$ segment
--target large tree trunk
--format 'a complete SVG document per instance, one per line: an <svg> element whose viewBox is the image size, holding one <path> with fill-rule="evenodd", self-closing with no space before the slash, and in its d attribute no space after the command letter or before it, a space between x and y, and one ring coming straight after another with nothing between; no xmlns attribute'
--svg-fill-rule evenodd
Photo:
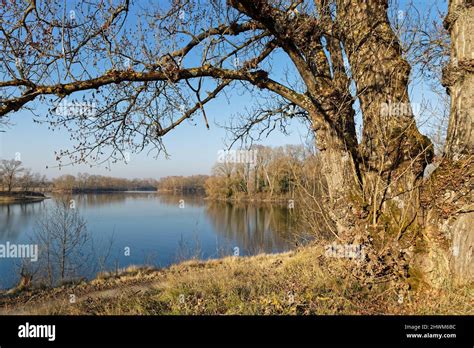
<svg viewBox="0 0 474 348"><path fill-rule="evenodd" d="M323 37L326 42L325 48L330 55L331 67L321 45L314 44L322 40L315 38L308 41L304 51L317 84L321 88L313 92L312 98L317 101L319 114L323 114L326 121L323 125L315 122L314 127L316 131L316 145L320 152L321 169L327 190L326 205L328 209L328 214L334 222L338 233L344 237L357 226L357 214L364 210L362 201L354 198L362 196L362 180L359 166L360 160L355 125L354 101L350 93L350 82L345 67L341 43L334 31L335 24L330 12L330 2L325 0L317 0L319 23L324 29Z"/></svg>
<svg viewBox="0 0 474 348"><path fill-rule="evenodd" d="M456 160L466 155L472 155L474 151L474 62L473 54L474 46L474 1L470 0L451 0L449 6L449 11L444 23L451 36L451 63L443 70L443 83L447 88L448 92L451 97L451 110L445 152L446 156L451 159Z"/></svg>
<svg viewBox="0 0 474 348"><path fill-rule="evenodd" d="M363 190L361 199L365 204L368 214L366 218L360 219L358 229L352 237L353 243L362 242L366 247L367 263L361 266L361 276L372 275L376 279L383 277L394 279L409 278L410 268L415 242L418 237L422 221L419 216L419 188L421 184L425 167L433 159L433 148L429 139L421 134L416 125L408 94L410 66L403 57L401 47L388 19L388 0L336 0L338 28L350 66L352 76L355 82L363 120L363 133L359 147L360 161L359 165ZM407 290L403 286L400 291Z"/></svg>
<svg viewBox="0 0 474 348"><path fill-rule="evenodd" d="M465 198L457 202L457 208L454 220L451 225L453 257L450 266L457 279L464 281L472 281L474 277L474 209L472 191L474 184L474 62L473 54L474 50L474 0L451 0L449 7L449 12L445 23L451 35L451 64L447 71L445 82L448 87L448 91L451 97L451 110L446 147L446 155L449 159L460 162L461 166L466 166L467 170L464 184L461 189L465 194Z"/></svg>
<svg viewBox="0 0 474 348"><path fill-rule="evenodd" d="M431 161L433 154L431 143L428 138L420 134L415 122L408 94L410 67L404 58L397 38L390 26L387 14L388 0L337 0L338 14L346 51L356 85L363 116L363 132L360 150L362 159L361 168L363 179L365 199L371 207L371 222L374 227L382 227L385 231L400 227L393 224L393 209L397 210L396 214L409 214L403 218L406 224L411 223L417 210L415 192L423 173L425 166ZM386 224L381 223L383 216L388 214Z"/></svg>
<svg viewBox="0 0 474 348"><path fill-rule="evenodd" d="M472 265L474 261L474 209L472 191L474 184L474 62L472 54L474 47L474 0L450 0L449 11L444 23L451 36L451 63L443 69L443 83L451 97L450 117L444 158L439 166L428 182L424 195L427 213L427 235L435 246L426 258L428 267L433 274L442 266L445 271L450 271L456 281L467 282L474 280L474 269ZM439 265L440 256L445 260L444 264Z"/></svg>
<svg viewBox="0 0 474 348"><path fill-rule="evenodd" d="M321 162L321 171L323 182L324 190L322 199L327 210L328 215L334 223L334 227L340 236L344 235L355 227L357 223L354 212L361 211L360 202L351 198L361 196L360 176L357 159L353 144L349 144L340 137L335 130L327 125L317 127L316 134L316 144L319 151L319 159ZM352 110L347 110L350 116Z"/></svg>

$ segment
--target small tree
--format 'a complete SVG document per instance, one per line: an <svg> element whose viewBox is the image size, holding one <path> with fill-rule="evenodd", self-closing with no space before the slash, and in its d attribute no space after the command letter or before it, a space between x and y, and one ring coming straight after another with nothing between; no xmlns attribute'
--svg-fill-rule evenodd
<svg viewBox="0 0 474 348"><path fill-rule="evenodd" d="M20 185L22 190L25 191L29 191L34 186L34 182L35 178L33 173L32 173L31 169L25 169L23 174L19 180Z"/></svg>
<svg viewBox="0 0 474 348"><path fill-rule="evenodd" d="M85 249L90 240L85 221L74 206L70 205L70 200L66 198L55 200L53 207L48 209L43 216L38 221L35 227L33 238L34 242L39 244L40 252L40 265L37 271L42 277L46 278L50 285L52 285L59 280L61 282L69 277L79 274L78 270L87 260L88 254Z"/></svg>
<svg viewBox="0 0 474 348"><path fill-rule="evenodd" d="M0 177L2 177L3 186L8 190L6 191L11 192L15 185L19 174L25 170L21 165L22 165L21 161L11 160L2 160L0 163Z"/></svg>

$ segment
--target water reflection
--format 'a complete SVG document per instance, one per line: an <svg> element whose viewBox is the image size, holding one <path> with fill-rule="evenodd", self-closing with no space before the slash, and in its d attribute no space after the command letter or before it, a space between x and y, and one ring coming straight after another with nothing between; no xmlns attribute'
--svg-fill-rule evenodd
<svg viewBox="0 0 474 348"><path fill-rule="evenodd" d="M285 206L270 204L238 204L210 201L201 196L189 195L166 195L153 192L123 192L121 193L108 193L64 195L52 195L52 199L37 203L9 205L0 205L0 243L7 241L15 242L26 241L33 230L36 222L56 199L74 199L75 205L87 222L88 228L97 244L97 249L101 251L100 240L105 240L113 233L115 239L114 243L113 258L108 261L109 267L125 267L132 264L140 264L144 262L143 255L156 255L156 266L167 266L177 261L178 254L194 257L195 253L178 249L198 244L200 251L199 257L212 258L232 254L235 247L239 248L239 255L250 255L262 252L276 252L289 250L295 246L296 226L297 219L294 212ZM3 286L14 286L16 279L10 261L0 259L0 278ZM130 257L124 256L124 246L130 247L133 251ZM87 274L88 278L95 274Z"/></svg>
<svg viewBox="0 0 474 348"><path fill-rule="evenodd" d="M213 224L215 230L227 240L236 241L247 254L254 254L262 252L274 252L288 249L293 246L295 241L294 236L295 215L284 206L272 205L268 204L262 205L220 202L209 202L206 208L206 212Z"/></svg>
<svg viewBox="0 0 474 348"><path fill-rule="evenodd" d="M24 204L0 204L0 240L16 241L25 229L31 227L34 223L35 217L37 217L44 208L45 202L41 202L28 203Z"/></svg>
<svg viewBox="0 0 474 348"><path fill-rule="evenodd" d="M150 198L156 195L155 193L145 193L113 192L107 193L95 193L81 194L67 195L66 197L69 199L74 199L78 206L89 207L95 207L106 206L123 203L128 200L142 200L146 198ZM58 194L53 194L53 198L58 198L63 197L66 195Z"/></svg>
<svg viewBox="0 0 474 348"><path fill-rule="evenodd" d="M139 191L135 192L108 192L98 193L76 194L67 195L61 194L52 194L52 197L57 199L66 197L68 199L74 199L79 206L88 207L97 207L123 203L136 200L142 201L147 200L153 201L157 200L161 203L168 205L172 205L179 207L181 199L182 201L183 199L185 207L187 205L194 207L201 206L205 203L204 196L200 195L185 194L181 195L169 194L163 194L151 191Z"/></svg>
<svg viewBox="0 0 474 348"><path fill-rule="evenodd" d="M179 207L179 206L197 207L203 207L206 203L205 197L203 195L185 194L159 194L158 197L161 203L165 204Z"/></svg>

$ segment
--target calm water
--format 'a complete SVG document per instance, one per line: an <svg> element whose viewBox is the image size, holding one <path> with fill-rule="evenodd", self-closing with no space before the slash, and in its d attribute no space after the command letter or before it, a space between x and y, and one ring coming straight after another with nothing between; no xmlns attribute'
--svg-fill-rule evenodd
<svg viewBox="0 0 474 348"><path fill-rule="evenodd" d="M81 276L92 277L101 269L113 270L135 264L150 264L160 267L191 258L217 258L236 253L240 255L251 255L263 252L277 252L291 249L295 244L295 219L293 211L279 205L263 205L233 204L221 202L209 202L200 197L193 196L161 195L156 193L130 192L124 193L73 195L76 207L87 223L87 229L94 246L89 248L87 267L83 267ZM38 203L7 205L0 205L0 244L11 243L31 243L33 233L37 222L58 197ZM20 260L0 258L0 288L8 288L16 284L20 267ZM130 251L130 255L124 255L127 247ZM98 261L109 255L104 262Z"/></svg>

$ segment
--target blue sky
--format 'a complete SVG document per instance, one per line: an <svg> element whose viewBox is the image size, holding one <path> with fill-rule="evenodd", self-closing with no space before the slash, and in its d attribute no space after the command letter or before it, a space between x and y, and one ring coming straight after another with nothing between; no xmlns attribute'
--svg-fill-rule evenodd
<svg viewBox="0 0 474 348"><path fill-rule="evenodd" d="M59 171L54 156L55 150L73 147L74 143L69 140L69 134L63 130L53 132L47 129L47 125L33 123L31 113L27 111L20 111L11 115L10 120L13 126L4 133L0 133L0 158L12 158L19 154L24 165L51 178L64 174L74 174L81 172L131 178L160 177L171 175L209 174L211 169L217 158L218 150L225 148L226 131L215 123L224 124L235 114L250 105L250 96L233 94L230 101L225 98L219 98L208 104L206 109L211 129L207 129L200 114L195 117L196 125L186 122L164 137L164 142L171 158L167 159L162 154L156 159L145 151L140 154L131 154L130 160L128 164L121 163L113 164L110 171L103 166L91 168L86 164L64 167ZM276 130L266 139L259 143L274 146L288 144L302 144L307 134L307 130L304 125L294 120L289 128L291 135L285 135ZM422 98L434 99L427 86L421 84L412 87L412 102L420 102ZM37 113L43 114L47 111L42 105L38 103ZM427 2L420 0L415 3L422 8ZM445 8L445 0L437 0L441 8ZM275 66L281 70L286 63L280 62ZM400 1L400 8L404 7L407 1Z"/></svg>
<svg viewBox="0 0 474 348"><path fill-rule="evenodd" d="M113 164L110 172L103 166L91 168L85 164L63 167L60 171L56 166L54 151L63 148L71 148L75 144L69 140L69 134L65 131L49 131L46 124L34 124L31 115L27 112L21 111L14 114L10 121L15 124L5 133L0 133L2 147L1 158L13 158L16 154L20 154L23 165L50 177L54 177L64 174L74 174L81 172L132 178L139 177L151 177L155 178L171 175L209 174L212 167L216 161L218 151L225 148L226 138L226 131L215 123L222 124L236 112L246 107L246 97L232 99L229 105L225 99L219 98L209 104L206 109L210 125L208 131L199 114L196 118L197 126L187 121L165 136L164 141L170 157L168 160L162 153L155 159L153 153L147 155L146 151L139 154L131 154L129 164L119 163ZM294 122L291 128L291 135L287 136L278 131L273 132L270 137L260 143L275 146L286 144L298 144L303 142L308 130Z"/></svg>

